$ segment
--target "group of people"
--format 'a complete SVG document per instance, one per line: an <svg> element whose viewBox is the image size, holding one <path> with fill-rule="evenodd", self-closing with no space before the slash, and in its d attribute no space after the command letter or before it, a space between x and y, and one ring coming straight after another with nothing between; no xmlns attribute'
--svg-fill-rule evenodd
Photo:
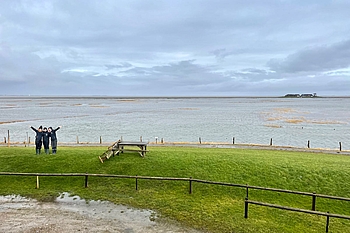
<svg viewBox="0 0 350 233"><path fill-rule="evenodd" d="M57 150L57 140L56 131L60 129L62 127L60 126L55 129L54 129L51 127L46 128L41 126L37 129L31 126L29 127L36 132L35 142L36 148L36 153L37 155L41 153L42 144L44 147L45 153L48 154L50 153L49 149L50 140L51 138L51 142L52 154L56 154Z"/></svg>

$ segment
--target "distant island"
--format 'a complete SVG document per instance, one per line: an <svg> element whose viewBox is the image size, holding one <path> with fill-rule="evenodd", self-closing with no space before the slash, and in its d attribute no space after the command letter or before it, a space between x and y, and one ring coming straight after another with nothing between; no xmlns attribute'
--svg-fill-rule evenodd
<svg viewBox="0 0 350 233"><path fill-rule="evenodd" d="M288 98L313 98L318 97L317 94L318 93L315 93L311 94L287 94L283 97Z"/></svg>

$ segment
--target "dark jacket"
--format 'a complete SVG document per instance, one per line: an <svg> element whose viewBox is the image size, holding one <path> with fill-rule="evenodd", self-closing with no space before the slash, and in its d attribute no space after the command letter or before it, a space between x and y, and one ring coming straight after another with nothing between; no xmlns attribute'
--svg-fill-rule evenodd
<svg viewBox="0 0 350 233"><path fill-rule="evenodd" d="M47 132L44 132L42 133L43 141L44 144L47 145L49 144L49 134L50 136L49 132L45 131Z"/></svg>
<svg viewBox="0 0 350 233"><path fill-rule="evenodd" d="M56 131L60 129L60 127L55 128L57 129L52 129L52 131L50 133L51 141L56 140L57 140Z"/></svg>
<svg viewBox="0 0 350 233"><path fill-rule="evenodd" d="M35 141L38 142L42 141L43 136L43 132L39 132L38 130L31 126L31 129L35 131L36 132L36 136Z"/></svg>

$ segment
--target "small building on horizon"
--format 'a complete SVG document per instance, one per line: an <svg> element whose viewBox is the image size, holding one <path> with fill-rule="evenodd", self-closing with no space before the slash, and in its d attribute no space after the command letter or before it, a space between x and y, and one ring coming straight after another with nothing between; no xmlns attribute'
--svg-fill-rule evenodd
<svg viewBox="0 0 350 233"><path fill-rule="evenodd" d="M313 96L313 94L301 94L301 96L299 97L304 98L312 98Z"/></svg>
<svg viewBox="0 0 350 233"><path fill-rule="evenodd" d="M299 98L302 96L299 94L287 94L283 97L292 98Z"/></svg>
<svg viewBox="0 0 350 233"><path fill-rule="evenodd" d="M309 94L310 93L305 93L303 94L287 94L283 97L290 98L310 98L317 97L317 93Z"/></svg>

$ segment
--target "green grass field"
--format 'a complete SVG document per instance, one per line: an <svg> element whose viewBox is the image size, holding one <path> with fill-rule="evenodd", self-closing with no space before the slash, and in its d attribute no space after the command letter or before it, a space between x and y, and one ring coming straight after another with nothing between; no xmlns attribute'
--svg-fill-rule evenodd
<svg viewBox="0 0 350 233"><path fill-rule="evenodd" d="M22 147L0 147L0 172L54 173L87 173L172 177L192 177L198 179L252 185L318 193L337 196L350 197L350 160L350 156L315 153L261 150L175 147L150 147L150 151L143 159L136 153L127 153L114 157L102 164L97 157L107 149L103 147L60 147L57 155L35 155L35 149ZM18 194L44 200L50 200L62 192L68 192L86 199L107 200L120 204L155 210L163 217L177 220L184 225L211 232L325 232L326 217L292 212L251 205L249 209L249 219L244 219L244 206L245 190L240 188L194 183L192 195L188 193L188 182L172 181L138 180L138 191L135 190L135 179L89 177L89 188L84 188L84 177L40 177L40 188L36 189L36 177L0 176L0 195L11 194ZM257 190L251 190L248 199L304 209L311 209L311 197ZM346 215L350 215L350 203L346 202L317 198L316 210ZM350 232L350 221L331 218L330 225L330 232Z"/></svg>

